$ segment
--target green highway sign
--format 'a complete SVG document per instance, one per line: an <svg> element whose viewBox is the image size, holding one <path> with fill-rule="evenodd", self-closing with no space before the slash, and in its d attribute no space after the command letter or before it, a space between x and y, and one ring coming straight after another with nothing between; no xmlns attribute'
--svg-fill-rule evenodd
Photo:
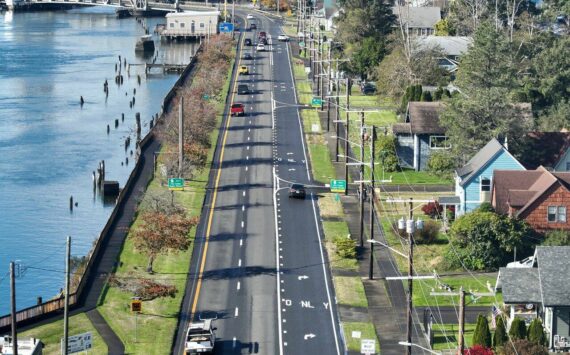
<svg viewBox="0 0 570 355"><path fill-rule="evenodd" d="M180 178L169 178L168 181L168 186L169 190L174 191L180 191L184 190L184 179Z"/></svg>
<svg viewBox="0 0 570 355"><path fill-rule="evenodd" d="M330 191L333 192L344 192L346 189L346 180L331 180L330 185Z"/></svg>
<svg viewBox="0 0 570 355"><path fill-rule="evenodd" d="M301 41L300 43L299 41L299 47L302 47L300 48L305 47L305 42Z"/></svg>
<svg viewBox="0 0 570 355"><path fill-rule="evenodd" d="M321 99L317 97L313 97L311 102L311 106L314 108L318 108L322 107L322 101Z"/></svg>

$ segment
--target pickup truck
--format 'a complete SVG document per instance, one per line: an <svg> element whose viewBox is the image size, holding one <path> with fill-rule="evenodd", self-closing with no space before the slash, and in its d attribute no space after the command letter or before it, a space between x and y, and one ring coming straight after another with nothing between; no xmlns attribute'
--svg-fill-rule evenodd
<svg viewBox="0 0 570 355"><path fill-rule="evenodd" d="M230 110L231 116L243 116L245 113L244 108L244 104L240 103L233 103Z"/></svg>
<svg viewBox="0 0 570 355"><path fill-rule="evenodd" d="M215 332L216 328L212 327L212 319L207 319L202 321L190 323L187 333L185 344L185 355L198 354L213 353L215 342Z"/></svg>

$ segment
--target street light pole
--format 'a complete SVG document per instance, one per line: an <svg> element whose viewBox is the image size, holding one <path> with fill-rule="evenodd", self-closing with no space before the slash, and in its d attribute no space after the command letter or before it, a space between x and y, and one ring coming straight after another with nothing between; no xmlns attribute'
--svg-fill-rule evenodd
<svg viewBox="0 0 570 355"><path fill-rule="evenodd" d="M360 173L360 181L359 185L360 193L360 247L362 248L364 245L364 137L365 133L364 132L364 112L360 112L360 136L361 140L360 149L360 162L361 162L359 171Z"/></svg>
<svg viewBox="0 0 570 355"><path fill-rule="evenodd" d="M339 139L340 131L340 121L339 123L340 115L339 99L340 93L339 79L338 68L338 60L336 63L336 74L335 72L336 78L335 77L336 86L335 90L336 102L335 114L336 134L336 152L335 157L337 163L339 160L339 149L340 143Z"/></svg>
<svg viewBox="0 0 570 355"><path fill-rule="evenodd" d="M413 211L413 201L410 197L409 206L409 214L406 228L408 233L409 248L408 261L408 288L407 311L407 342L411 344L412 342L412 302L413 282L412 278L413 272L413 234L414 230ZM412 346L410 344L406 349L406 355L411 355L412 350Z"/></svg>
<svg viewBox="0 0 570 355"><path fill-rule="evenodd" d="M371 133L371 160L370 167L371 181L370 204L370 228L370 239L374 241L374 207L375 185L374 171L375 155L375 126L372 126ZM373 278L374 251L374 243L370 243L370 251L369 274L369 279L372 280Z"/></svg>
<svg viewBox="0 0 570 355"><path fill-rule="evenodd" d="M350 100L349 90L350 82L350 78L347 78L346 93L347 106L346 107L346 113L345 136L345 180L346 182L345 195L348 195L348 183L349 179L348 172L348 167L349 145L349 116L350 104L349 100Z"/></svg>

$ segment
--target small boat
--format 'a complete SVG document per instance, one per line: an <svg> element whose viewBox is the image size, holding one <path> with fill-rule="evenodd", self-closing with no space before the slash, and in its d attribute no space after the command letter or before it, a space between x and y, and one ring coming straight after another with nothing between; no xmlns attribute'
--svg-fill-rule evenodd
<svg viewBox="0 0 570 355"><path fill-rule="evenodd" d="M135 52L150 52L154 53L155 49L154 40L153 42L152 35L143 35L137 42L135 48Z"/></svg>

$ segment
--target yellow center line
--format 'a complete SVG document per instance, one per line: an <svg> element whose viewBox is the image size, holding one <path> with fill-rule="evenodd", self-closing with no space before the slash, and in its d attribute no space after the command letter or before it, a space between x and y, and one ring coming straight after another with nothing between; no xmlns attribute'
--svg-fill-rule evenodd
<svg viewBox="0 0 570 355"><path fill-rule="evenodd" d="M196 311L202 283L203 273L205 266L206 259L214 211L216 203L218 189L222 168L225 146L231 120L231 107L234 101L237 83L240 74L236 72L230 103L229 116L227 119L221 149L219 160L219 166L214 186L214 192L211 206L208 212L209 213L205 238L205 243L201 261L196 289L192 305L191 313L192 317ZM241 64L241 53L243 49L245 34L241 37L240 49L237 54L238 58L237 65L238 71ZM245 24L245 28L247 28L247 18Z"/></svg>

